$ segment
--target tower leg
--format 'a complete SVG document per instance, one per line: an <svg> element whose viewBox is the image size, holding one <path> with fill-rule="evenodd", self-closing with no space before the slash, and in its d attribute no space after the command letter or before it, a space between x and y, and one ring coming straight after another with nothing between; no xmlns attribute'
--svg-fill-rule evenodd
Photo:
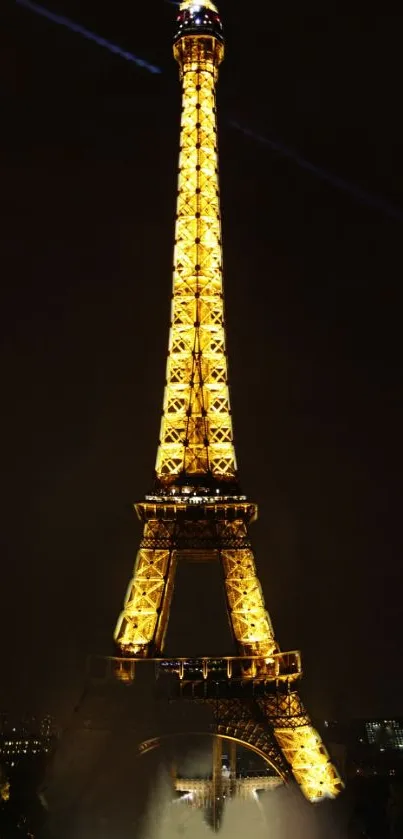
<svg viewBox="0 0 403 839"><path fill-rule="evenodd" d="M212 810L211 826L216 833L221 826L223 806L222 771L222 740L218 737L213 737L213 757Z"/></svg>
<svg viewBox="0 0 403 839"><path fill-rule="evenodd" d="M237 767L236 763L237 759L237 745L235 741L229 741L229 747L230 769L230 792L231 798L235 795L236 787L236 773Z"/></svg>

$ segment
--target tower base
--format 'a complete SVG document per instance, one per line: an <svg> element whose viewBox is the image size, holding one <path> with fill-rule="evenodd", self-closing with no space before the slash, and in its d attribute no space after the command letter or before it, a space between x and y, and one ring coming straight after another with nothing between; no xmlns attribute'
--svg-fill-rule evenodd
<svg viewBox="0 0 403 839"><path fill-rule="evenodd" d="M291 777L291 767L279 741L278 730L292 742L306 730L312 731L298 695L289 683L257 677L235 678L234 673L250 673L251 659L207 659L182 662L178 660L141 660L141 665L129 659L130 667L122 670L122 659L91 659L84 692L62 737L51 766L43 793L48 807L51 838L65 839L96 831L97 839L110 834L111 827L115 839L139 828L155 789L162 753L168 758L173 740L198 734L214 735L246 747L262 757L273 774L286 783ZM216 765L214 778L221 784ZM219 826L220 820L216 813L214 824ZM228 677L221 678L224 667ZM237 788L233 777L232 788Z"/></svg>

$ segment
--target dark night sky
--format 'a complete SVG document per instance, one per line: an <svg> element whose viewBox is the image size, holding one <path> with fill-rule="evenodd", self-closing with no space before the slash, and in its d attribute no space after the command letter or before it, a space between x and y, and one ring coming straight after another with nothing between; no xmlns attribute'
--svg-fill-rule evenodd
<svg viewBox="0 0 403 839"><path fill-rule="evenodd" d="M400 305L402 224L230 127L231 120L294 149L316 165L403 209L402 130L400 111L402 17L328 14L268 2L257 7L221 0L228 45L219 85L221 171L227 322L236 442L243 489L260 504L260 518L252 533L265 596L282 648L302 648L306 674L303 691L313 714L403 713L403 682L401 674L401 428ZM158 433L168 330L180 94L170 43L173 7L158 0L119 0L104 7L86 0L51 0L47 5L163 68L161 76L150 74L22 8L3 9L0 80L4 121L1 133L1 271L2 493L0 622L3 651L1 706L20 703L57 709L61 693L87 651L107 651L141 533L129 506L150 487Z"/></svg>

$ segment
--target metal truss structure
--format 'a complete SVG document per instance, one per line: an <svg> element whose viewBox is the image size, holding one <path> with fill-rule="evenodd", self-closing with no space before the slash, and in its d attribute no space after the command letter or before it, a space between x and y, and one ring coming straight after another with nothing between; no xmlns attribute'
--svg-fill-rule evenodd
<svg viewBox="0 0 403 839"><path fill-rule="evenodd" d="M180 64L183 96L180 142L179 172L175 240L172 307L167 369L160 440L156 466L157 476L166 487L174 482L179 472L194 475L209 473L220 479L235 479L236 467L229 399L224 326L220 209L218 171L215 88L218 66L223 56L223 44L215 37L185 36L176 41L175 55Z"/></svg>
<svg viewBox="0 0 403 839"><path fill-rule="evenodd" d="M219 67L224 55L222 28L217 8L208 0L199 4L186 0L180 4L174 48L182 84L182 108L171 324L161 430L156 465L156 479L153 493L135 507L145 529L114 639L128 662L162 656L177 563L190 557L199 561L218 561L222 565L229 619L238 655L251 659L242 665L242 692L236 695L227 689L233 675L223 675L218 696L209 696L207 675L198 680L176 673L183 690L190 685L187 698L215 704L216 732L249 745L264 756L284 780L292 772L306 797L312 801L338 794L343 784L294 687L301 673L299 659L293 669L281 670L281 655L265 605L249 537L249 525L257 517L257 508L239 490L232 430L225 345L215 89ZM205 684L203 696L193 689L198 681ZM122 664L120 675L123 679L126 665Z"/></svg>

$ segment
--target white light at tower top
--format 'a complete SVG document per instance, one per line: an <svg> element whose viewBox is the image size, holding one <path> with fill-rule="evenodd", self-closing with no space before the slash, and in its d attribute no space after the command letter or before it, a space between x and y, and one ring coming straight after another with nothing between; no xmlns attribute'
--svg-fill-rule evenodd
<svg viewBox="0 0 403 839"><path fill-rule="evenodd" d="M215 4L210 0L205 0L201 3L195 3L194 0L182 0L180 6L180 10L183 11L187 10L192 13L200 11L201 7L208 9L218 14L218 10Z"/></svg>

